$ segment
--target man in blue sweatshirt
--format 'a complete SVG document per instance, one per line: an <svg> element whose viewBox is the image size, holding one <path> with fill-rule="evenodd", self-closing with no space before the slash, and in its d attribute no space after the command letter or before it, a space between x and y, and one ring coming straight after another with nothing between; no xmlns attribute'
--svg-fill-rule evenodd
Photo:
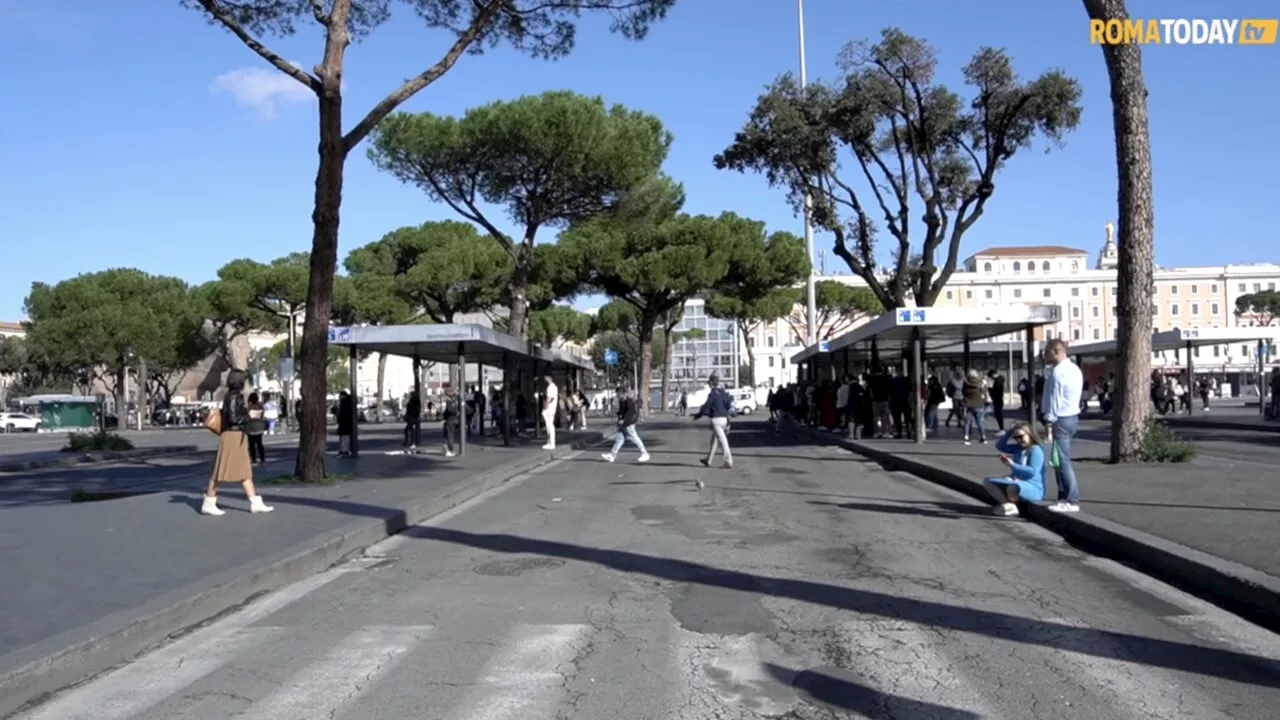
<svg viewBox="0 0 1280 720"><path fill-rule="evenodd" d="M692 416L695 421L703 416L711 418L712 442L707 456L699 461L705 466L709 466L714 460L718 449L722 449L724 454L723 469L731 469L733 464L731 451L726 432L730 418L734 411L732 398L726 391L718 386L718 377L712 374L708 380L710 391L707 399L696 414Z"/></svg>

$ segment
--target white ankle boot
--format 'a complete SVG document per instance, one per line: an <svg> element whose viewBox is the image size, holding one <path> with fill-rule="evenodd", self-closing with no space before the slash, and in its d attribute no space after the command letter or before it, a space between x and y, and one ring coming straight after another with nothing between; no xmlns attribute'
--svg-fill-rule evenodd
<svg viewBox="0 0 1280 720"><path fill-rule="evenodd" d="M250 502L250 509L251 513L266 513L274 511L274 507L266 505L260 495L255 495Z"/></svg>
<svg viewBox="0 0 1280 720"><path fill-rule="evenodd" d="M200 511L202 515L219 516L224 515L225 511L219 508L218 509L216 497L204 497Z"/></svg>

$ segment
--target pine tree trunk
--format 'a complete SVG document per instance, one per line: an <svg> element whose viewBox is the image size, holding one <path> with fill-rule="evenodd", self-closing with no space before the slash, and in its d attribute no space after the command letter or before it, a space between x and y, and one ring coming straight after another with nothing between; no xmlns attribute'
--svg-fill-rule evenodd
<svg viewBox="0 0 1280 720"><path fill-rule="evenodd" d="M756 379L754 373L756 367L755 362L754 350L751 342L750 333L754 328L739 323L739 330L743 335L746 352L751 375L750 380L750 386L754 388L756 384ZM742 384L740 380L739 384Z"/></svg>
<svg viewBox="0 0 1280 720"><path fill-rule="evenodd" d="M639 409L642 414L647 414L649 410L649 393L653 354L652 343L654 328L653 319L641 317L639 329L638 327L640 346L640 365L637 386Z"/></svg>
<svg viewBox="0 0 1280 720"><path fill-rule="evenodd" d="M385 380L387 357L386 353L379 353L377 372L377 397L375 418L375 422L382 423L383 419L382 405L385 398Z"/></svg>
<svg viewBox="0 0 1280 720"><path fill-rule="evenodd" d="M671 371L674 355L673 330L668 328L664 328L665 354L665 360L663 370L661 386L661 410L664 411L669 407L669 399Z"/></svg>
<svg viewBox="0 0 1280 720"><path fill-rule="evenodd" d="M1117 342L1119 369L1113 412L1110 456L1113 462L1128 462L1138 459L1145 427L1150 416L1149 381L1151 369L1151 349L1154 248L1154 210L1151 155L1146 88L1142 70L1140 46L1136 44L1102 45L1110 83L1116 149L1118 184L1118 325ZM1128 19L1128 13L1123 0L1083 0L1091 19Z"/></svg>
<svg viewBox="0 0 1280 720"><path fill-rule="evenodd" d="M147 385L148 370L145 359L139 359L137 369L137 388L138 428L150 424L150 413L146 411L149 404L149 395Z"/></svg>
<svg viewBox="0 0 1280 720"><path fill-rule="evenodd" d="M337 91L320 95L319 101L320 134L319 163L315 184L314 225L306 308L301 347L303 358L327 358L328 327L332 311L334 269L337 263L337 250L345 155L342 133L341 96ZM315 362L303 362L301 370L301 415L298 458L295 473L302 482L319 483L325 478L327 363L322 360Z"/></svg>

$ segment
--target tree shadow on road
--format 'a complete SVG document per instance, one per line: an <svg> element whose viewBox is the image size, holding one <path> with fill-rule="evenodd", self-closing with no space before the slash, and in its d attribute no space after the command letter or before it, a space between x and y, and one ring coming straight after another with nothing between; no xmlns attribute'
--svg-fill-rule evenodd
<svg viewBox="0 0 1280 720"><path fill-rule="evenodd" d="M810 505L850 510L890 514L919 516L944 519L959 519L965 517L981 517L985 519L997 519L992 513L990 509L957 503L939 502L928 503L931 507L909 506L890 504L855 502L838 503L821 501L805 501Z"/></svg>
<svg viewBox="0 0 1280 720"><path fill-rule="evenodd" d="M866 717L925 718L932 720L981 720L980 716L968 711L881 692L856 681L849 672L834 668L821 668L796 671L766 661L763 665L766 672L780 683L792 686L801 691L809 700L837 709L850 711Z"/></svg>

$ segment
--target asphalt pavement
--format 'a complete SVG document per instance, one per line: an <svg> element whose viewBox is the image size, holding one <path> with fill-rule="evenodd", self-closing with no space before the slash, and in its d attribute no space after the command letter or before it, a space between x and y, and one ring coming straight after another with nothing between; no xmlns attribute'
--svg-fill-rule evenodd
<svg viewBox="0 0 1280 720"><path fill-rule="evenodd" d="M364 556L275 592L222 619L33 709L22 720L280 720L414 718L418 720L685 720L887 718L962 720L1274 719L1280 703L1280 637L1142 575L1073 549L1055 535L1017 518L995 517L980 503L911 476L886 471L845 451L772 434L759 421L742 421L730 434L737 446L735 469L704 468L696 461L708 438L704 427L648 431L652 462L638 466L630 449L613 465L594 452L577 452L366 551ZM347 503L347 513L375 512Z"/></svg>

